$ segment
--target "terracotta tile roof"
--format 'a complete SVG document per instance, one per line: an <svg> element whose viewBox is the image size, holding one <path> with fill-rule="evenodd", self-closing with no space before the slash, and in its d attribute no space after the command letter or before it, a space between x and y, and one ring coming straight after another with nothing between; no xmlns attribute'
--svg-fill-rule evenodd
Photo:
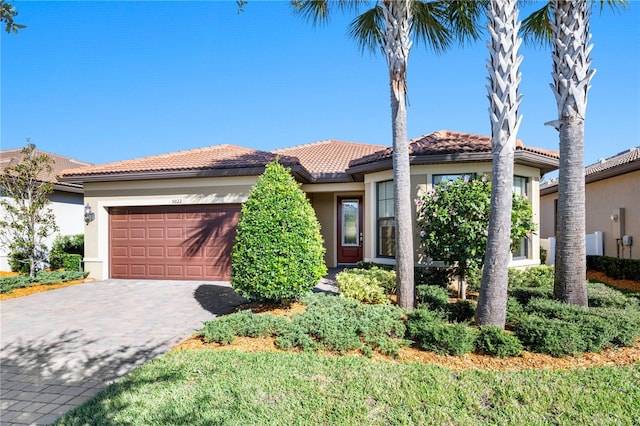
<svg viewBox="0 0 640 426"><path fill-rule="evenodd" d="M585 176L590 175L630 163L636 162L640 162L640 145L639 147L635 147L615 155L606 159L602 159L597 162L586 167L585 172Z"/></svg>
<svg viewBox="0 0 640 426"><path fill-rule="evenodd" d="M64 171L61 176L67 180L89 176L121 175L125 176L142 173L153 174L158 178L162 173L173 176L175 172L220 172L231 169L237 170L234 175L246 175L261 174L256 169L263 168L268 163L276 159L276 154L227 144L201 148L115 162L83 168ZM281 163L290 166L298 163L297 159L281 156Z"/></svg>
<svg viewBox="0 0 640 426"><path fill-rule="evenodd" d="M491 138L488 136L445 130L441 130L436 132L418 137L409 141L409 155L414 156L473 153L491 152ZM393 149L390 147L368 156L352 161L350 166L357 166L392 158L393 153ZM555 159L559 158L559 152L526 146L519 140L516 141L516 150L527 151L537 154L550 157Z"/></svg>
<svg viewBox="0 0 640 426"><path fill-rule="evenodd" d="M585 168L585 183L595 182L601 180L617 176L640 169L640 146L629 149L606 159L602 159L597 162L590 165ZM541 184L540 189L542 195L557 192L558 188L558 178L554 178Z"/></svg>
<svg viewBox="0 0 640 426"><path fill-rule="evenodd" d="M332 140L326 140L318 142L287 148L279 149L272 152L282 155L292 156L298 158L302 166L310 172L314 179L325 182L329 181L342 182L351 180L346 172L350 161L379 151L385 148L384 146Z"/></svg>
<svg viewBox="0 0 640 426"><path fill-rule="evenodd" d="M44 154L48 156L53 160L52 169L51 173L42 172L38 178L44 182L50 182L58 186L76 188L81 188L81 185L58 181L58 176L63 170L72 169L76 169L84 167L91 166L92 163L84 162L67 157L35 149L36 154ZM24 156L20 148L6 150L0 151L0 169L4 170L6 167L13 166L19 163L23 160Z"/></svg>

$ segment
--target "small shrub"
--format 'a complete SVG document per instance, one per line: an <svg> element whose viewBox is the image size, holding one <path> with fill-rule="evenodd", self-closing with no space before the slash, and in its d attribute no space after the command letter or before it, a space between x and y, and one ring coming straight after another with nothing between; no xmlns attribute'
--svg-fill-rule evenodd
<svg viewBox="0 0 640 426"><path fill-rule="evenodd" d="M13 276L5 277L0 277L0 293L9 293L13 290L18 288L22 288L30 286L34 284L34 280L27 275L17 275Z"/></svg>
<svg viewBox="0 0 640 426"><path fill-rule="evenodd" d="M29 255L25 252L18 251L14 251L9 254L9 261L10 267L12 272L17 272L27 274L30 272Z"/></svg>
<svg viewBox="0 0 640 426"><path fill-rule="evenodd" d="M519 356L523 349L521 342L516 336L506 333L498 327L492 326L482 326L475 343L476 349L479 353L494 356L502 357L515 356Z"/></svg>
<svg viewBox="0 0 640 426"><path fill-rule="evenodd" d="M453 269L449 267L423 267L421 266L414 269L414 279L416 287L418 286L425 285L437 286L445 288L448 286L450 278L453 274Z"/></svg>
<svg viewBox="0 0 640 426"><path fill-rule="evenodd" d="M445 322L444 313L441 311L428 310L430 309L421 306L407 314L407 329L409 336L416 338L420 338L422 331L435 325L441 324Z"/></svg>
<svg viewBox="0 0 640 426"><path fill-rule="evenodd" d="M287 330L289 321L285 318L266 314L258 315L249 310L244 310L239 312L233 313L205 323L203 328L199 331L198 335L204 337L205 342L214 342L222 344L230 344L239 336L253 337L264 336L272 336L281 334Z"/></svg>
<svg viewBox="0 0 640 426"><path fill-rule="evenodd" d="M588 303L590 307L603 307L618 308L622 309L627 308L638 309L637 299L631 298L628 296L617 290L613 289L602 283L588 283L587 289L588 293Z"/></svg>
<svg viewBox="0 0 640 426"><path fill-rule="evenodd" d="M448 303L449 295L448 290L439 286L429 285L420 285L416 287L416 296L418 304L422 304L432 309L444 309Z"/></svg>
<svg viewBox="0 0 640 426"><path fill-rule="evenodd" d="M468 300L459 300L455 303L445 305L445 310L447 314L449 321L454 322L465 322L469 321L474 318L475 313L476 309L476 303L472 301Z"/></svg>
<svg viewBox="0 0 640 426"><path fill-rule="evenodd" d="M82 267L81 264L82 260L82 256L78 254L74 254L64 253L62 256L62 268L66 271L82 271Z"/></svg>
<svg viewBox="0 0 640 426"><path fill-rule="evenodd" d="M428 327L422 330L418 336L417 341L421 348L441 354L456 355L462 355L473 351L477 334L477 330L466 325L458 323L454 324L440 323Z"/></svg>
<svg viewBox="0 0 640 426"><path fill-rule="evenodd" d="M390 271L374 267L367 269L354 269L342 271L336 275L336 283L342 296L355 299L365 303L380 304L389 304L390 301L386 295L395 292L396 280L396 276L394 271Z"/></svg>
<svg viewBox="0 0 640 426"><path fill-rule="evenodd" d="M535 288L525 288L516 288L512 290L509 290L509 294L524 306L527 306L530 300L534 298L539 298L552 299L553 295L553 287Z"/></svg>
<svg viewBox="0 0 640 426"><path fill-rule="evenodd" d="M467 290L478 291L480 290L482 277L482 268L471 268L467 273L465 277L467 288Z"/></svg>
<svg viewBox="0 0 640 426"><path fill-rule="evenodd" d="M520 318L525 314L524 306L520 303L518 301L515 297L509 296L507 300L506 322L511 323L518 320Z"/></svg>
<svg viewBox="0 0 640 426"><path fill-rule="evenodd" d="M36 275L35 282L42 284L53 284L83 279L88 275L88 272L74 271L53 271L49 272L43 271L39 271Z"/></svg>
<svg viewBox="0 0 640 426"><path fill-rule="evenodd" d="M562 357L584 352L586 345L582 337L580 327L576 324L558 319L552 319L540 317L536 315L528 315L516 323L515 327L515 334L525 348L531 351L550 355L556 357Z"/></svg>
<svg viewBox="0 0 640 426"><path fill-rule="evenodd" d="M324 247L319 225L312 206L300 186L286 168L277 162L273 162L266 167L264 172L252 189L247 200L243 205L232 253L232 267L231 284L238 293L250 299L267 300L285 300L299 299L302 295L309 293L327 271L324 261Z"/></svg>
<svg viewBox="0 0 640 426"><path fill-rule="evenodd" d="M304 351L314 351L320 348L322 345L314 340L312 337L299 328L292 328L291 330L286 332L282 335L277 337L275 340L275 345L282 350L291 350L295 348L298 348Z"/></svg>
<svg viewBox="0 0 640 426"><path fill-rule="evenodd" d="M49 262L52 269L58 269L63 268L66 270L79 270L79 262L65 264L65 255L69 254L78 255L81 260L84 255L84 234L78 234L74 235L59 235L54 239L49 256Z"/></svg>
<svg viewBox="0 0 640 426"><path fill-rule="evenodd" d="M523 287L528 288L534 287L536 288L553 287L554 281L554 273L553 268L542 265L538 266L532 267L523 270L512 268L509 269L508 274L508 285L510 289L514 289Z"/></svg>

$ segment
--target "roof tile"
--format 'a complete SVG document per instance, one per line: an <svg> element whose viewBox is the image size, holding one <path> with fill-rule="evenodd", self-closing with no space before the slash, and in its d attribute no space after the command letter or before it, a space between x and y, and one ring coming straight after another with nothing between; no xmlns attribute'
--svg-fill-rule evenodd
<svg viewBox="0 0 640 426"><path fill-rule="evenodd" d="M76 169L91 166L92 163L84 162L67 157L35 149L35 154L44 154L50 157L53 161L52 166L52 171L49 173L43 172L37 177L44 182L49 182L60 185L82 186L59 181L57 178L63 170ZM7 167L19 164L24 159L23 148L15 148L17 149L12 149L0 151L0 169L3 170Z"/></svg>

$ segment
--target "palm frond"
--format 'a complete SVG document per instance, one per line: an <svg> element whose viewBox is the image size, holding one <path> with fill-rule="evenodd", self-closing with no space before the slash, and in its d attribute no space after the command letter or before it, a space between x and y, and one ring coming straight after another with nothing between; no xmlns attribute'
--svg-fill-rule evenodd
<svg viewBox="0 0 640 426"><path fill-rule="evenodd" d="M480 38L483 26L480 22L480 18L485 16L488 5L488 0L455 0L451 1L433 2L436 3L444 3L446 7L447 19L451 35L462 44L469 43Z"/></svg>
<svg viewBox="0 0 640 426"><path fill-rule="evenodd" d="M429 2L416 0L412 2L412 32L417 43L423 43L435 52L442 52L451 46L451 35L447 21L446 5L443 1Z"/></svg>
<svg viewBox="0 0 640 426"><path fill-rule="evenodd" d="M551 3L550 2L532 13L522 21L520 32L523 39L526 44L536 44L551 45L552 37L552 32L551 23L552 17L551 15L553 11Z"/></svg>
<svg viewBox="0 0 640 426"><path fill-rule="evenodd" d="M366 11L355 18L349 25L348 33L356 42L361 51L369 50L373 53L376 53L382 44L382 33L384 26L384 18L380 6L376 6Z"/></svg>
<svg viewBox="0 0 640 426"><path fill-rule="evenodd" d="M290 3L293 9L294 14L297 14L309 21L315 26L319 24L325 24L329 21L331 12L335 9L338 9L344 11L353 11L357 12L362 4L368 3L368 0L291 0Z"/></svg>

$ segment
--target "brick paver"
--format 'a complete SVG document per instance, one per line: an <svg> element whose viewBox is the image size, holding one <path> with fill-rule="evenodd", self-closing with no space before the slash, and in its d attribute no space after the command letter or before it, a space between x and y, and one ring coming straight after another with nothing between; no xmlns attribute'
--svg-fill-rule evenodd
<svg viewBox="0 0 640 426"><path fill-rule="evenodd" d="M162 354L201 328L202 322L228 312L242 300L227 283L176 281L107 280L82 284L0 302L0 425L49 424L70 409L91 398L110 383L144 363Z"/></svg>

